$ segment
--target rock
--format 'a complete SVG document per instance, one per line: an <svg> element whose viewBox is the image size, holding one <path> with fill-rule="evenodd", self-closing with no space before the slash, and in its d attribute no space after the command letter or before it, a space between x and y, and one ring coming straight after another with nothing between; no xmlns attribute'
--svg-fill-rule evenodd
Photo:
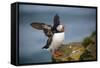
<svg viewBox="0 0 100 68"><path fill-rule="evenodd" d="M66 44L59 48L58 50L62 53L61 56L53 56L53 61L56 62L54 61L58 62L69 61L74 61L79 60L80 56L84 51L84 48L80 43L76 42L78 43L73 42L75 43Z"/></svg>

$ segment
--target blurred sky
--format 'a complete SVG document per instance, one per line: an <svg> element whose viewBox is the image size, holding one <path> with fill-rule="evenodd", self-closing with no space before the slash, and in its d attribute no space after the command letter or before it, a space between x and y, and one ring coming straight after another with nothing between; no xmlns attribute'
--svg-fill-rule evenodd
<svg viewBox="0 0 100 68"><path fill-rule="evenodd" d="M41 49L46 43L47 38L42 31L34 29L29 25L33 22L38 22L47 24L52 25L53 25L53 19L56 13L57 14L60 16L60 21L63 25L64 23L65 31L65 43L74 42L78 42L82 41L85 37L89 36L94 30L95 32L96 26L96 10L92 8L87 8L71 7L67 7L47 6L31 5L24 5L24 4L19 6L19 52L20 62L21 64L26 63L34 63L47 62L51 62L51 57L50 53L46 50Z"/></svg>

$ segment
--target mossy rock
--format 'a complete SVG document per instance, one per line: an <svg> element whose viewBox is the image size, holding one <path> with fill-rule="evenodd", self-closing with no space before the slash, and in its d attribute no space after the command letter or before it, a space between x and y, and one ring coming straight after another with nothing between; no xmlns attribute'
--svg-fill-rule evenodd
<svg viewBox="0 0 100 68"><path fill-rule="evenodd" d="M54 57L56 56L52 56L52 61L55 62L61 62L70 61L74 61L79 60L80 57L83 53L85 49L84 48L82 45L74 45L76 46L72 45L68 45L66 46L61 46L63 47L59 48L59 52L60 50L62 54L61 56ZM75 43L70 43L73 44Z"/></svg>
<svg viewBox="0 0 100 68"><path fill-rule="evenodd" d="M88 50L84 50L86 51L80 56L80 60L94 60L95 59Z"/></svg>

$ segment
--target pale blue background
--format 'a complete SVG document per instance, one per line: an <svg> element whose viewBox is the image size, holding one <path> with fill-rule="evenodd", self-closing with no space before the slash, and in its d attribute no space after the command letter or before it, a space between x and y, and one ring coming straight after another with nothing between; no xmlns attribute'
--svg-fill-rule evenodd
<svg viewBox="0 0 100 68"><path fill-rule="evenodd" d="M60 16L60 20L63 25L64 23L65 29L65 43L74 42L78 42L82 41L84 37L89 36L94 30L95 32L96 26L96 10L92 8L83 8L67 7L59 7L45 6L29 5L20 5L19 8L19 56L20 62L21 64L26 63L34 63L47 62L51 62L51 57L50 53L46 50L41 49L46 43L47 38L43 33L43 32L32 28L30 25L32 22L40 22L40 23L42 22L48 24L53 25L53 19L55 14L58 14Z"/></svg>

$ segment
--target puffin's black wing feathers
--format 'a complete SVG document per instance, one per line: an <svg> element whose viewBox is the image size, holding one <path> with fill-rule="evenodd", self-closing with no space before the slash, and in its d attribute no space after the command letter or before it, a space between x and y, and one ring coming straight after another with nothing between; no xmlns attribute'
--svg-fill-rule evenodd
<svg viewBox="0 0 100 68"><path fill-rule="evenodd" d="M52 30L52 26L51 25L47 25L43 23L34 22L30 24L32 25L31 26L36 29L41 30L43 30L45 34L47 37L51 37L53 34Z"/></svg>
<svg viewBox="0 0 100 68"><path fill-rule="evenodd" d="M41 30L43 30L44 27L42 27L46 24L42 23L35 22L31 23L31 26L36 29Z"/></svg>
<svg viewBox="0 0 100 68"><path fill-rule="evenodd" d="M46 44L43 48L47 49L47 47L48 49L51 43L53 34L52 27L51 25L47 25L43 23L34 22L30 24L32 25L31 26L36 29L41 30L43 30L45 35L49 38L48 39Z"/></svg>
<svg viewBox="0 0 100 68"><path fill-rule="evenodd" d="M49 37L45 46L41 48L44 49L45 47L45 49L49 48L50 45L52 41L52 37Z"/></svg>
<svg viewBox="0 0 100 68"><path fill-rule="evenodd" d="M59 24L60 26L60 20L58 15L56 14L54 17L54 21L53 30L56 31L58 30L56 29Z"/></svg>

